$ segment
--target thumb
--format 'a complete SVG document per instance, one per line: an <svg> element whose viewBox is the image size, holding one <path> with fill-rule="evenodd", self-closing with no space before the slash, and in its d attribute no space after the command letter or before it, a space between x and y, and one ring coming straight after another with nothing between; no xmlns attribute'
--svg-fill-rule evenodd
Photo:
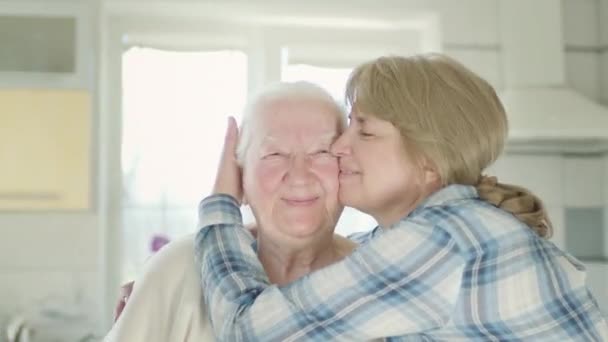
<svg viewBox="0 0 608 342"><path fill-rule="evenodd" d="M228 124L225 137L224 146L224 152L230 155L235 156L237 147L238 139L238 129L236 121L233 116L228 116Z"/></svg>

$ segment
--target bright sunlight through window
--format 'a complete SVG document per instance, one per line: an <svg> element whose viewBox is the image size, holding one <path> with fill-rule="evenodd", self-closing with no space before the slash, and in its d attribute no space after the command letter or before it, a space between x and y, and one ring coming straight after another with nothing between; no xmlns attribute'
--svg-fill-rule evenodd
<svg viewBox="0 0 608 342"><path fill-rule="evenodd" d="M187 52L166 51L148 48L132 48L123 54L123 134L122 138L123 202L123 239L125 243L123 276L134 275L153 250L153 241L196 232L197 204L211 189L214 180L228 115L239 117L247 97L247 56L241 51Z"/></svg>
<svg viewBox="0 0 608 342"><path fill-rule="evenodd" d="M302 64L289 64L284 67L282 71L282 80L284 81L291 82L303 80L312 82L326 89L339 103L343 104L346 81L352 69L348 68L327 68Z"/></svg>

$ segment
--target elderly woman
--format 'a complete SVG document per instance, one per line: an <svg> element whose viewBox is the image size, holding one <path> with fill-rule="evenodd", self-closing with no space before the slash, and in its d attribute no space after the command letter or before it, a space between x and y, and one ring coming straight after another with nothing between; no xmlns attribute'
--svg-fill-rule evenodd
<svg viewBox="0 0 608 342"><path fill-rule="evenodd" d="M503 108L491 85L446 55L383 57L360 66L354 70L347 86L347 98L352 107L349 127L333 145L332 151L340 157L340 202L373 215L380 225L362 238L363 244L344 260L312 273L286 286L272 284L250 246L253 239L241 228L239 208L240 191L238 169L229 157L224 159L216 183L215 193L201 203L201 228L196 242L204 293L218 339L233 341L358 340L389 336L426 340L533 341L608 341L608 327L585 283L585 272L582 264L534 232L533 227L545 236L550 225L544 217L541 203L531 194L502 202L503 197L520 190L482 178L482 172L500 155L507 136L507 119ZM538 213L519 220L512 214L530 203L537 203ZM270 150L279 163L293 163L290 155L277 146ZM475 186L504 195L490 202L481 199ZM235 125L228 130L226 146L227 155L234 149Z"/></svg>
<svg viewBox="0 0 608 342"><path fill-rule="evenodd" d="M257 222L257 243L252 245L271 284L284 285L310 272L340 260L352 251L355 244L332 233L343 207L338 203L338 161L329 151L330 146L344 129L345 115L329 94L320 88L309 83L279 84L265 90L253 99L246 110L239 155L245 175L244 188ZM104 341L147 342L214 341L208 315L200 306L202 295L199 282L200 276L194 263L194 237L189 236L166 246L148 262L142 276L136 283L127 306ZM275 153L278 148L294 157L288 163ZM254 243L253 236L248 233L247 240Z"/></svg>

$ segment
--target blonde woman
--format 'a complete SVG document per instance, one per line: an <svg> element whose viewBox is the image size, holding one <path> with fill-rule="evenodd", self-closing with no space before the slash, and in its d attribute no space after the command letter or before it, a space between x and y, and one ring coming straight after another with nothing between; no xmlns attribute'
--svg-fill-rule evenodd
<svg viewBox="0 0 608 342"><path fill-rule="evenodd" d="M352 108L349 127L332 146L332 152L340 158L340 201L372 215L380 225L360 239L363 244L344 260L312 273L286 286L271 285L250 246L252 240L241 227L239 208L241 193L238 169L231 157L236 141L236 125L228 129L224 158L216 182L215 194L202 201L200 209L201 228L195 244L202 273L202 284L215 332L220 340L236 341L357 340L394 336L386 339L509 341L608 341L608 327L585 283L585 270L581 263L542 237L550 233L550 223L539 200L522 189L500 184L481 175L501 154L507 135L507 119L502 104L489 84L457 62L443 55L424 55L409 57L383 57L360 66L353 71L347 86L347 99ZM520 208L536 207L536 212L516 218ZM484 192L494 193L488 200L480 199Z"/></svg>

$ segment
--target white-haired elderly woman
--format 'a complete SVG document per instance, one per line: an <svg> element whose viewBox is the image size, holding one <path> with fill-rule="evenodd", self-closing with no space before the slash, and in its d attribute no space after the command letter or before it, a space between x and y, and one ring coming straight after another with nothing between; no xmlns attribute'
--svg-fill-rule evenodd
<svg viewBox="0 0 608 342"><path fill-rule="evenodd" d="M239 208L240 191L238 169L229 157L234 150L236 134L234 122L227 133L224 159L216 183L215 194L201 201L201 229L196 242L204 294L218 339L229 341L324 341L333 340L350 341L392 336L387 340L498 341L608 341L608 326L586 284L585 270L581 263L542 237L550 233L550 224L538 199L520 188L499 184L493 179L482 177L482 172L500 155L507 136L507 119L502 104L489 84L457 62L443 55L423 55L408 57L383 57L357 67L347 83L347 98L352 107L349 126L331 148L340 159L339 196L342 203L372 215L380 225L362 237L362 245L341 261L311 273L286 286L272 283L250 246L253 239L241 228ZM293 162L280 146L268 150L280 164ZM513 214L530 205L539 210L518 219ZM495 193L487 201L479 197L485 192Z"/></svg>
<svg viewBox="0 0 608 342"><path fill-rule="evenodd" d="M266 89L252 99L246 110L240 154L245 177L245 191L257 223L257 243L253 247L270 283L284 285L305 274L340 260L352 251L355 244L333 233L338 218L343 208L338 201L338 161L329 152L330 146L344 129L346 122L344 113L328 93L317 86L304 82L291 84L280 84ZM136 282L128 302L105 341L152 342L215 341L209 321L209 317L201 305L202 296L199 273L194 263L194 237L190 235L167 245L148 262L143 273ZM293 158L288 164L271 152L276 147L291 154ZM247 239L253 243L254 237L248 233Z"/></svg>

